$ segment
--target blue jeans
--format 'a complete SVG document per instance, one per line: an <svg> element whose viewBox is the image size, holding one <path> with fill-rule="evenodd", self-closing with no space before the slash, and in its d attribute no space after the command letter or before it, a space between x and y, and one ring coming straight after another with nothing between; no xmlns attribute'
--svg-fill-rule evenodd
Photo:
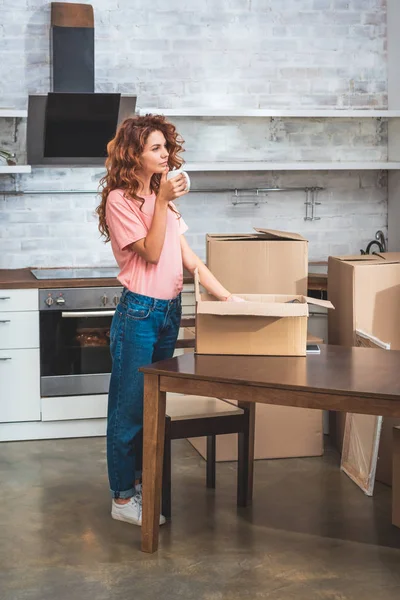
<svg viewBox="0 0 400 600"><path fill-rule="evenodd" d="M107 450L108 473L111 492L114 498L129 498L135 494L135 480L141 476L142 464L143 399L144 377L138 370L141 366L172 357L180 326L181 312L181 295L172 300L160 300L134 293L124 289L113 319L110 332L110 346L112 358L112 369L108 401Z"/></svg>

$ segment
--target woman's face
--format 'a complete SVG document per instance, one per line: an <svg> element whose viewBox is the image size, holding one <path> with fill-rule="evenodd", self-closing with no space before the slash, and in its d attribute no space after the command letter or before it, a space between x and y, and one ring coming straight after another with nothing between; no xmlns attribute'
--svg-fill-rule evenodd
<svg viewBox="0 0 400 600"><path fill-rule="evenodd" d="M168 161L169 153L166 146L166 139L161 131L154 131L149 135L142 154L141 159L143 171L147 174L163 173L168 165Z"/></svg>

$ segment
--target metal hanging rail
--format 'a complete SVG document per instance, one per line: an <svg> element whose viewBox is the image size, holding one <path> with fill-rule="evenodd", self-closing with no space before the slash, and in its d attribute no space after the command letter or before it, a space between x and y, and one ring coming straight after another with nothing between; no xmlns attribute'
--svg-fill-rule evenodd
<svg viewBox="0 0 400 600"><path fill-rule="evenodd" d="M323 190L326 188L320 187L311 187L307 187L265 188L264 187L254 188L215 188L193 189L189 193L232 193L245 192L258 194L258 193L281 192L303 191L306 192L310 190ZM0 195L14 196L25 195L36 195L41 194L48 195L71 194L96 194L101 193L97 190L0 190Z"/></svg>
<svg viewBox="0 0 400 600"><path fill-rule="evenodd" d="M306 186L302 187L267 187L245 188L215 188L193 189L190 193L229 193L233 195L232 204L234 206L252 205L258 207L266 203L266 198L270 193L279 192L291 192L300 191L304 192L306 196L304 221L317 221L321 219L316 214L316 209L321 203L317 201L318 192L326 188L314 186L315 187ZM92 194L99 194L99 190L0 190L0 196L12 196L35 195Z"/></svg>

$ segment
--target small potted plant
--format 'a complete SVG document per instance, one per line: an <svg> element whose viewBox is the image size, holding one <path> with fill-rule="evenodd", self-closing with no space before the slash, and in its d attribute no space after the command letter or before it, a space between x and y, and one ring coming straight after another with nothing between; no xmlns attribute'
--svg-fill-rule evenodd
<svg viewBox="0 0 400 600"><path fill-rule="evenodd" d="M16 164L16 157L15 153L10 152L4 149L0 149L0 165L2 164L6 166L15 166Z"/></svg>

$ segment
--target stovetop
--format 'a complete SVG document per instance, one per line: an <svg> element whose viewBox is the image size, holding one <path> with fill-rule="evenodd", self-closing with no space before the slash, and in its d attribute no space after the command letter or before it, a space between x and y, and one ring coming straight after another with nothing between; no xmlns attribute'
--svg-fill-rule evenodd
<svg viewBox="0 0 400 600"><path fill-rule="evenodd" d="M73 279L93 279L116 278L119 271L118 267L78 267L76 268L53 268L35 269L31 270L32 275L39 280Z"/></svg>

